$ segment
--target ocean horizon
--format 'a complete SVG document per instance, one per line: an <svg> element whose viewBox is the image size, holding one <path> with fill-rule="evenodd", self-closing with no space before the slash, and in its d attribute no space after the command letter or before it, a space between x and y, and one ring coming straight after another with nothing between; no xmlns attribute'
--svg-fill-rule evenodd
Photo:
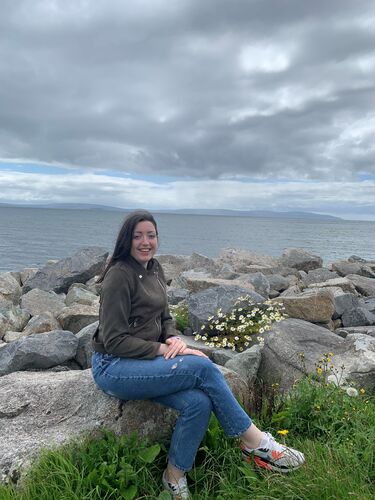
<svg viewBox="0 0 375 500"><path fill-rule="evenodd" d="M375 260L374 240L375 228L375 221L356 221L341 219L325 220L315 219L235 216L231 215L209 215L164 213L155 211L160 237L159 254L191 255L194 251L210 257L217 257L222 248L236 248L273 256L280 256L285 248L294 247L302 248L322 257L325 266L336 260L346 259L352 255L357 255L366 259ZM77 209L14 207L0 206L0 271L15 271L28 267L41 267L48 259L58 259L70 256L80 248L96 245L101 246L111 252L126 212L96 209Z"/></svg>

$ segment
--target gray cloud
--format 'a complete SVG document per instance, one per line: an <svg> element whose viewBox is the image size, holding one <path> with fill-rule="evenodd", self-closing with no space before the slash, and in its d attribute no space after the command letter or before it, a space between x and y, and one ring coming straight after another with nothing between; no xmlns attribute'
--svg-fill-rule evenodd
<svg viewBox="0 0 375 500"><path fill-rule="evenodd" d="M218 179L230 176L325 180L330 179L355 180L359 174L375 174L375 110L374 74L375 68L375 7L372 1L335 0L330 2L219 0L170 2L166 0L144 1L119 1L90 0L67 3L60 0L11 1L3 1L0 28L0 157L4 159L24 158L28 160L63 164L87 168L114 169L135 173Z"/></svg>

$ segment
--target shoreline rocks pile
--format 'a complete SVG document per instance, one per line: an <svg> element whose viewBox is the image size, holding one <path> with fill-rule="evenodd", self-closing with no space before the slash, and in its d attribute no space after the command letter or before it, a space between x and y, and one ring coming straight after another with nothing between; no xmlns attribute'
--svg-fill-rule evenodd
<svg viewBox="0 0 375 500"><path fill-rule="evenodd" d="M17 476L19 470L43 447L67 441L83 432L95 433L102 426L120 433L136 429L142 435L157 439L170 433L175 419L174 412L147 402L119 402L97 389L91 378L91 337L98 324L100 287L95 283L108 258L107 250L97 247L82 249L69 258L47 263L42 269L28 269L0 274L0 476L4 479ZM340 369L340 378L344 381L351 380L371 391L375 389L375 262L353 256L324 267L322 259L301 249L285 249L279 258L256 254L245 250L223 249L216 260L193 252L192 256L161 255L157 257L164 269L169 286L168 295L170 304L187 304L190 327L197 332L203 323L221 307L224 312L229 311L239 296L250 295L255 302L271 301L283 304L289 318L275 325L265 336L264 346L256 345L239 354L226 350L208 347L190 336L185 337L186 342L203 350L220 366L237 396L246 405L258 379L270 384L277 382L286 391L304 373L313 373L325 352L333 352L333 364ZM301 352L305 358L301 364Z"/></svg>

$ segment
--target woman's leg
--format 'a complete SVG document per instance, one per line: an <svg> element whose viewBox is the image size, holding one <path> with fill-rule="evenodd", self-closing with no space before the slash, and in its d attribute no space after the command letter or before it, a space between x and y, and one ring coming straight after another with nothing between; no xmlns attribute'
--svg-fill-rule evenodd
<svg viewBox="0 0 375 500"><path fill-rule="evenodd" d="M161 355L151 360L143 360L123 358L95 353L93 357L93 375L96 382L105 392L124 400L133 399L152 399L191 389L199 389L207 395L211 402L213 410L226 434L233 437L243 435L251 425L251 420L239 404L231 391L219 369L209 360L205 358L191 355L185 356L179 356L166 360Z"/></svg>
<svg viewBox="0 0 375 500"><path fill-rule="evenodd" d="M187 471L192 468L197 451L207 429L209 422L212 409L211 401L205 393L198 389L191 389L164 396L155 398L152 400L164 405L178 410L179 414L171 440L169 454L168 481L177 482L183 475L182 471ZM179 470L174 471L174 467Z"/></svg>

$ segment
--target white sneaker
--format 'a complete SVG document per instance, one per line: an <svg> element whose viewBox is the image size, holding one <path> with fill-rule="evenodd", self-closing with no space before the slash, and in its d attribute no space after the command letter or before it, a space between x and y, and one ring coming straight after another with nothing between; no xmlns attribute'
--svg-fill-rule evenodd
<svg viewBox="0 0 375 500"><path fill-rule="evenodd" d="M187 500L192 497L190 497L190 493L187 484L186 476L184 476L176 483L172 483L166 480L165 475L166 471L163 471L162 482L165 490L171 493L173 500Z"/></svg>
<svg viewBox="0 0 375 500"><path fill-rule="evenodd" d="M278 443L270 433L266 431L259 447L254 449L248 448L242 443L240 445L244 459L248 462L254 457L254 463L261 468L284 473L295 470L302 466L305 461L304 454L294 449Z"/></svg>

